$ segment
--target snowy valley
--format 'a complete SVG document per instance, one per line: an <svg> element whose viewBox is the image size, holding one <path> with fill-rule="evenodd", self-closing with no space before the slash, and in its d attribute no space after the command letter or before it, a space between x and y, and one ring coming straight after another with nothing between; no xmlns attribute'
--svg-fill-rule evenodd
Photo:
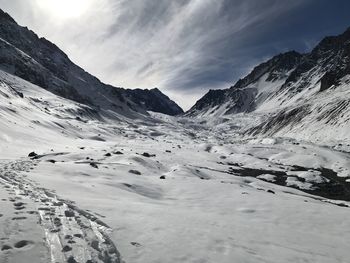
<svg viewBox="0 0 350 263"><path fill-rule="evenodd" d="M158 90L128 90L104 84L72 63L65 54L46 40L38 39L34 33L18 25L5 13L1 13L0 32L0 263L46 262L150 262L154 263L191 262L195 263L264 262L274 263L287 262L349 262L350 217L350 103L350 30L340 36L327 38L309 54L288 53L279 55L255 68L252 73L229 89L209 91L192 109L185 113L176 104Z"/></svg>

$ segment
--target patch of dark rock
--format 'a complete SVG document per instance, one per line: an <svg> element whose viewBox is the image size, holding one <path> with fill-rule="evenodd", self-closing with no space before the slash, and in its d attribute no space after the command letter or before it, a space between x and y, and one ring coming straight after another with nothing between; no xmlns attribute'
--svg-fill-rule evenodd
<svg viewBox="0 0 350 263"><path fill-rule="evenodd" d="M32 244L32 242L26 240L22 240L14 244L14 247L17 248L22 248L30 244Z"/></svg>
<svg viewBox="0 0 350 263"><path fill-rule="evenodd" d="M62 225L61 220L60 218L56 217L55 219L54 217L54 222L55 226L61 226Z"/></svg>
<svg viewBox="0 0 350 263"><path fill-rule="evenodd" d="M54 164L57 162L54 160L48 160L46 161Z"/></svg>
<svg viewBox="0 0 350 263"><path fill-rule="evenodd" d="M322 174L319 175L329 180L321 183L314 183L312 189L301 189L295 186L290 186L307 193L314 195L320 196L328 199L350 201L350 184L346 182L346 178L339 177L336 171L323 167L318 169L313 170L318 171ZM275 181L272 183L282 186L286 186L286 180L288 177L287 173L284 171L269 170L263 169L258 169L242 167L229 167L228 173L244 177L257 177L264 174L270 174L275 176ZM292 171L306 171L310 170L310 168L298 166L294 165L295 166L287 166ZM305 182L305 179L296 176L300 182ZM263 179L259 179L270 183L272 182L267 181Z"/></svg>
<svg viewBox="0 0 350 263"><path fill-rule="evenodd" d="M269 190L266 191L269 193L275 194L275 192L269 189Z"/></svg>
<svg viewBox="0 0 350 263"><path fill-rule="evenodd" d="M78 263L73 256L70 256L67 261L67 263Z"/></svg>
<svg viewBox="0 0 350 263"><path fill-rule="evenodd" d="M91 167L98 169L98 165L96 163L92 162L90 164Z"/></svg>
<svg viewBox="0 0 350 263"><path fill-rule="evenodd" d="M338 203L340 204L336 204L337 206L344 207L349 207L349 205L342 203Z"/></svg>
<svg viewBox="0 0 350 263"><path fill-rule="evenodd" d="M130 173L137 175L141 175L141 172L137 170L129 170L129 174Z"/></svg>
<svg viewBox="0 0 350 263"><path fill-rule="evenodd" d="M141 155L144 157L151 158L152 157L156 157L156 155L154 154L152 154L145 152Z"/></svg>
<svg viewBox="0 0 350 263"><path fill-rule="evenodd" d="M100 251L99 245L99 241L97 240L93 240L91 243L91 247L98 251Z"/></svg>
<svg viewBox="0 0 350 263"><path fill-rule="evenodd" d="M107 153L103 156L107 157L111 157L112 156L111 153Z"/></svg>
<svg viewBox="0 0 350 263"><path fill-rule="evenodd" d="M167 178L163 175L159 177L161 178L160 179L164 180L165 179Z"/></svg>
<svg viewBox="0 0 350 263"><path fill-rule="evenodd" d="M74 211L70 210L65 210L65 212L64 212L66 217L74 217L75 215Z"/></svg>
<svg viewBox="0 0 350 263"><path fill-rule="evenodd" d="M9 245L3 245L1 249L3 251L9 250L13 248Z"/></svg>
<svg viewBox="0 0 350 263"><path fill-rule="evenodd" d="M74 237L81 238L83 237L82 234L74 234Z"/></svg>
<svg viewBox="0 0 350 263"><path fill-rule="evenodd" d="M72 250L72 248L70 246L66 245L62 248L62 252L67 252Z"/></svg>
<svg viewBox="0 0 350 263"><path fill-rule="evenodd" d="M169 150L164 151L167 153L171 153L171 151Z"/></svg>
<svg viewBox="0 0 350 263"><path fill-rule="evenodd" d="M34 152L29 153L28 156L29 157L35 157L39 155L37 154L33 151Z"/></svg>
<svg viewBox="0 0 350 263"><path fill-rule="evenodd" d="M118 155L123 155L123 153L119 151L115 151L117 152L113 152L113 154Z"/></svg>

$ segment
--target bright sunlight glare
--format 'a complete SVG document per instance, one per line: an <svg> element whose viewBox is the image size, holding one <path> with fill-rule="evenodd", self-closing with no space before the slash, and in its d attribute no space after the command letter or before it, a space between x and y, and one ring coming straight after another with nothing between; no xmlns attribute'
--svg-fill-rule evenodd
<svg viewBox="0 0 350 263"><path fill-rule="evenodd" d="M91 5L92 0L36 0L39 7L40 8L52 15L58 18L67 19L72 18L76 18L84 14Z"/></svg>

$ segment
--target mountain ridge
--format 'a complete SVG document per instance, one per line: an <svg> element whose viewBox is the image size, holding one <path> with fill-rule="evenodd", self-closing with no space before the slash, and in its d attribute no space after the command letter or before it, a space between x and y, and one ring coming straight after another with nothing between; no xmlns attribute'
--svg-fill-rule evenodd
<svg viewBox="0 0 350 263"><path fill-rule="evenodd" d="M256 136L263 135L275 136L279 135L283 136L287 135L292 137L305 132L308 139L315 135L321 140L325 129L334 137L340 136L344 139L350 139L347 135L350 108L346 100L350 100L350 27L341 34L336 36L326 37L319 42L309 53L301 54L295 51L290 51L277 55L255 67L248 75L238 81L228 89L211 90L200 99L196 103L191 109L186 112L185 116L196 118L202 118L232 120L240 114L255 119L246 127L240 126L240 134Z"/></svg>
<svg viewBox="0 0 350 263"><path fill-rule="evenodd" d="M147 114L148 110L175 115L183 113L183 110L174 102L170 100L167 96L163 96L162 107L153 107L158 103L153 101L154 95L150 92L144 91L143 95L149 98L145 101L152 102L150 105L139 103L138 98L140 95L137 90L133 91L103 83L97 78L75 64L70 60L68 56L53 43L44 38L39 38L37 34L25 27L19 26L13 18L7 13L0 9L0 67L4 70L52 92L58 95L75 101L93 106L98 109L102 108L106 110L121 112L126 115ZM158 102L162 98L158 97Z"/></svg>

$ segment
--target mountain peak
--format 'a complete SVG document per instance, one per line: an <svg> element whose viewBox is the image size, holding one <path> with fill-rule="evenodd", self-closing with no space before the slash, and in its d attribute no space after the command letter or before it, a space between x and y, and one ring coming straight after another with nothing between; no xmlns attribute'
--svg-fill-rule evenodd
<svg viewBox="0 0 350 263"><path fill-rule="evenodd" d="M267 81L274 81L283 77L285 73L295 67L299 63L303 56L303 55L293 50L287 52L281 53L277 55L255 67L247 76L242 79L239 79L236 83L231 89L236 89L242 88L260 79L263 75L268 74Z"/></svg>

